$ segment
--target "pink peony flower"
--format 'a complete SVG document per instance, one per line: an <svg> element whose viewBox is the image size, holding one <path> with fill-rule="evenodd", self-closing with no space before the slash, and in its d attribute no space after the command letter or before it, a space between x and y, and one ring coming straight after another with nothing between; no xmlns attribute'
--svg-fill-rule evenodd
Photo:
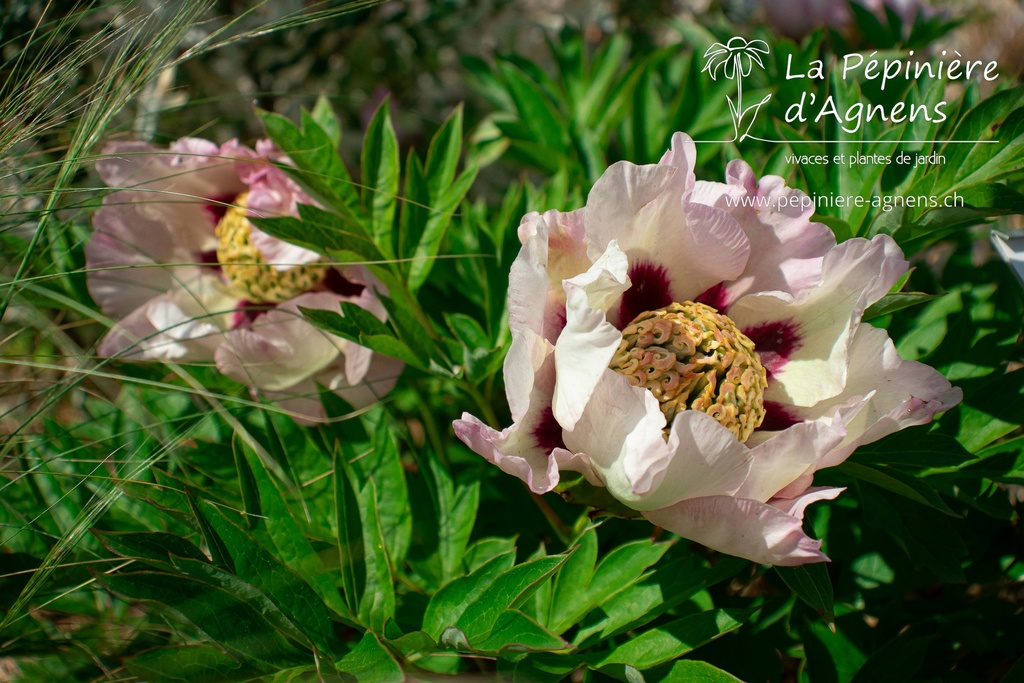
<svg viewBox="0 0 1024 683"><path fill-rule="evenodd" d="M887 293L908 266L896 244L887 235L836 244L830 229L811 221L806 196L772 175L758 181L747 164L737 159L728 166L726 184L694 180L695 146L688 136L677 133L659 165L614 164L595 184L582 210L527 214L518 230L523 246L510 272L509 319L514 340L503 367L513 425L498 432L468 413L453 424L458 437L472 449L540 494L555 489L563 470L578 473L657 525L721 551L763 563L793 565L826 560L819 543L802 532L802 515L808 503L837 496L842 489L811 487L814 471L841 463L856 447L908 426L926 423L959 401L963 394L929 366L901 359L885 331L860 322L864 309Z"/></svg>
<svg viewBox="0 0 1024 683"><path fill-rule="evenodd" d="M383 320L387 314L377 296L383 286L363 267L337 268L323 264L320 254L273 237L257 228L247 217L298 216L297 203L315 203L275 164L288 161L269 141L258 141L255 151L232 141L220 146L201 139L183 138L164 151L142 141L110 144L96 167L105 184L117 190L106 196L94 219L94 235L86 247L89 291L104 313L119 321L100 342L99 355L110 357L216 363L219 371L308 420L323 419L317 384L330 388L358 408L369 404L391 390L403 364L313 327L300 316L299 306L337 311L342 301L356 303Z"/></svg>

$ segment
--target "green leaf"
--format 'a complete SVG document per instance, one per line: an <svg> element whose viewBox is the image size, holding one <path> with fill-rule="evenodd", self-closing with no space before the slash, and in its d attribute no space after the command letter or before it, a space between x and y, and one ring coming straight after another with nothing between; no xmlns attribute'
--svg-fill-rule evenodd
<svg viewBox="0 0 1024 683"><path fill-rule="evenodd" d="M778 566L774 568L778 575L793 592L798 597L818 612L825 620L827 624L831 625L835 622L834 605L834 592L825 564L821 562L793 567L786 567Z"/></svg>
<svg viewBox="0 0 1024 683"><path fill-rule="evenodd" d="M249 529L254 529L257 523L257 519L262 516L258 486L252 471L244 454L238 434L232 434L232 448L237 476L243 505L245 522Z"/></svg>
<svg viewBox="0 0 1024 683"><path fill-rule="evenodd" d="M374 481L370 480L367 485L365 495L360 496L362 518L364 554L366 566L366 586L359 604L359 614L363 623L376 632L382 632L386 619L395 617L396 601L392 571L378 516L376 487Z"/></svg>
<svg viewBox="0 0 1024 683"><path fill-rule="evenodd" d="M905 634L897 637L885 644L872 654L853 678L853 683L900 683L913 680L925 660L932 637L912 637Z"/></svg>
<svg viewBox="0 0 1024 683"><path fill-rule="evenodd" d="M473 602L468 605L458 620L457 625L471 642L491 632L501 615L508 610L518 608L565 560L567 555L562 555L535 559L516 566L504 572L488 585Z"/></svg>
<svg viewBox="0 0 1024 683"><path fill-rule="evenodd" d="M898 292L888 294L864 311L862 321L867 322L882 316L931 301L940 296L918 292Z"/></svg>
<svg viewBox="0 0 1024 683"><path fill-rule="evenodd" d="M286 216L251 219L260 229L287 242L298 245L330 257L339 252L349 253L364 261L377 261L383 258L375 245L351 220L337 214L306 204L298 204L299 218ZM345 262L354 260L348 257Z"/></svg>
<svg viewBox="0 0 1024 683"><path fill-rule="evenodd" d="M395 255L393 230L400 175L400 161L398 144L390 117L390 100L386 97L377 108L367 128L363 143L362 158L363 203L369 218L370 234L385 258L392 259Z"/></svg>
<svg viewBox="0 0 1024 683"><path fill-rule="evenodd" d="M128 574L103 575L96 580L108 590L128 600L157 602L180 614L203 633L205 641L219 646L241 661L265 670L269 670L301 664L307 657L294 648L252 607L224 590L196 580L170 574L151 572L137 572Z"/></svg>
<svg viewBox="0 0 1024 683"><path fill-rule="evenodd" d="M462 145L463 125L463 108L460 103L452 112L431 140L428 150L424 170L429 196L432 202L438 201L447 194L454 180Z"/></svg>
<svg viewBox="0 0 1024 683"><path fill-rule="evenodd" d="M190 488L186 487L185 492L190 507L215 564L226 569L230 572L234 573L234 566L229 552L220 538L199 509L198 501Z"/></svg>
<svg viewBox="0 0 1024 683"><path fill-rule="evenodd" d="M350 175L341 159L331 138L308 112L303 111L301 129L283 116L257 109L257 113L266 128L268 135L275 143L295 164L297 168L282 166L283 170L295 179L324 204L330 205L348 219L353 227L361 225L358 218L359 199Z"/></svg>
<svg viewBox="0 0 1024 683"><path fill-rule="evenodd" d="M582 648L587 647L598 641L636 628L652 621L668 610L684 602L700 591L720 581L730 578L747 565L746 561L735 558L724 558L713 567L705 568L697 557L677 547L674 557L667 561L659 562L652 571L635 583L617 592L601 605L601 609L592 613L580 626L573 643Z"/></svg>
<svg viewBox="0 0 1024 683"><path fill-rule="evenodd" d="M953 517L959 517L929 485L912 476L890 467L882 465L870 466L848 461L839 465L838 470L845 474L869 483L933 508Z"/></svg>
<svg viewBox="0 0 1024 683"><path fill-rule="evenodd" d="M673 663L669 671L662 677L652 677L649 673L646 677L647 683L741 683L738 678L706 662L693 660L681 660Z"/></svg>
<svg viewBox="0 0 1024 683"><path fill-rule="evenodd" d="M275 557L246 532L232 522L216 507L206 503L200 505L200 511L222 539L232 558L237 576L261 592L323 653L337 653L339 643L334 633L330 617L323 602L312 588L295 572Z"/></svg>
<svg viewBox="0 0 1024 683"><path fill-rule="evenodd" d="M132 675L151 683L222 683L247 680L259 675L259 670L244 664L217 648L203 645L188 645L152 649L140 653L126 660L123 665Z"/></svg>
<svg viewBox="0 0 1024 683"><path fill-rule="evenodd" d="M419 481L426 487L430 497L430 506L437 522L436 526L423 524L419 530L426 535L418 551L426 554L415 562L418 571L434 579L435 585L442 586L463 573L462 568L465 551L475 522L480 495L480 482L478 477L465 476L457 480L430 453L420 464L423 475ZM421 514L430 514L425 509Z"/></svg>
<svg viewBox="0 0 1024 683"><path fill-rule="evenodd" d="M431 201L430 212L415 250L409 272L408 282L411 293L417 291L425 282L439 253L444 235L454 213L457 209L475 180L478 170L474 165L463 171L436 201Z"/></svg>
<svg viewBox="0 0 1024 683"><path fill-rule="evenodd" d="M643 670L671 661L724 634L737 628L747 621L756 609L729 609L712 610L685 617L656 628L648 630L629 640L605 655L595 655L588 657L598 667L613 663L630 664L638 669Z"/></svg>
<svg viewBox="0 0 1024 683"><path fill-rule="evenodd" d="M135 559L165 570L173 570L172 555L208 562L208 558L191 542L179 536L163 532L121 532L101 531L94 529L90 531L113 553L121 557Z"/></svg>
<svg viewBox="0 0 1024 683"><path fill-rule="evenodd" d="M466 576L455 578L435 593L428 604L423 619L423 631L437 640L446 627L456 625L468 606L477 600L486 588L492 584L495 579L514 565L515 549L504 552L492 558L477 569Z"/></svg>
<svg viewBox="0 0 1024 683"><path fill-rule="evenodd" d="M935 433L922 433L923 429L914 428L900 431L876 442L860 446L851 457L851 461L858 463L910 468L920 471L961 466L974 461L974 457L955 439L946 435Z"/></svg>
<svg viewBox="0 0 1024 683"><path fill-rule="evenodd" d="M519 611L511 610L502 613L486 638L479 642L471 641L477 651L498 653L505 651L557 651L570 647L566 641L547 630Z"/></svg>
<svg viewBox="0 0 1024 683"><path fill-rule="evenodd" d="M522 139L533 139L549 150L563 153L567 152L567 130L566 123L551 104L544 93L533 80L517 66L506 60L498 60L497 68L506 86L521 120L528 128L530 136L516 136Z"/></svg>
<svg viewBox="0 0 1024 683"><path fill-rule="evenodd" d="M342 133L340 124L331 106L329 99L325 96L321 94L317 99L311 113L312 118L325 133L329 137L335 148L340 144Z"/></svg>
<svg viewBox="0 0 1024 683"><path fill-rule="evenodd" d="M577 623L594 604L594 597L589 590L595 572L598 550L597 531L593 528L589 528L577 540L575 549L554 576L550 608L542 624L553 632L561 634Z"/></svg>
<svg viewBox="0 0 1024 683"><path fill-rule="evenodd" d="M351 675L358 681L372 681L382 683L401 683L406 680L403 672L400 666L389 651L372 632L366 632L356 647L347 655L337 663L338 670Z"/></svg>
<svg viewBox="0 0 1024 683"><path fill-rule="evenodd" d="M256 453L247 447L243 450L251 468L259 490L260 501L264 516L257 522L257 531L265 530L275 547L275 556L295 571L308 582L330 609L340 616L351 618L352 613L340 596L333 575L327 571L307 538L293 517L284 496Z"/></svg>
<svg viewBox="0 0 1024 683"><path fill-rule="evenodd" d="M396 566L400 566L407 554L410 542L413 522L410 507L408 488L400 455L391 424L384 415L373 433L372 449L350 464L357 481L373 481L376 487L378 516L383 536L386 541L389 559Z"/></svg>
<svg viewBox="0 0 1024 683"><path fill-rule="evenodd" d="M393 332L366 310L347 302L342 302L342 310L354 313L351 318L332 311L299 307L300 312L314 326L347 339L378 352L398 359L408 364L422 369L426 369L418 354L413 353L408 346L394 336ZM376 333L365 333L359 323L365 324Z"/></svg>
<svg viewBox="0 0 1024 683"><path fill-rule="evenodd" d="M334 493L338 546L342 584L346 603L351 612L358 613L367 581L363 525L359 499L348 461L352 456L348 444L342 444L341 450L334 455Z"/></svg>

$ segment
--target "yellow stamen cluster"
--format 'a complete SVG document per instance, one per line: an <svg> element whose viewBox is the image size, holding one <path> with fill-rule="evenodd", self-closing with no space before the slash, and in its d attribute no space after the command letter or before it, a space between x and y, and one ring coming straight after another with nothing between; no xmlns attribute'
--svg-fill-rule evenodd
<svg viewBox="0 0 1024 683"><path fill-rule="evenodd" d="M669 424L679 412L688 409L706 412L726 427L743 443L761 423L764 417L763 396L767 385L766 374L752 341L737 328L734 322L711 307L699 303L683 302L640 314L623 331L623 338L610 364L611 369L627 377L633 385L647 388L657 398Z"/></svg>
<svg viewBox="0 0 1024 683"><path fill-rule="evenodd" d="M217 257L226 277L238 292L240 297L255 303L277 303L285 301L309 290L322 282L327 273L327 267L316 263L296 266L280 270L265 262L264 256L251 241L251 225L246 215L247 192L236 198L216 227L216 235L218 239Z"/></svg>

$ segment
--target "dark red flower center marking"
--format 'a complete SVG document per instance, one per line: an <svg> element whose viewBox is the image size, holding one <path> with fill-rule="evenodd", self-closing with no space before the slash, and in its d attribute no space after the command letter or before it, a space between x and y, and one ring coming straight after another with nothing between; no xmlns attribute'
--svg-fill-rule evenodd
<svg viewBox="0 0 1024 683"><path fill-rule="evenodd" d="M664 267L645 261L639 261L629 267L628 274L632 284L630 288L624 293L620 302L619 319L619 329L623 329L639 315L645 312L663 308L673 303L668 274Z"/></svg>
<svg viewBox="0 0 1024 683"><path fill-rule="evenodd" d="M533 431L533 435L539 448L549 454L556 448L566 449L563 439L562 428L554 417L553 412L551 407L547 407L541 411L539 420Z"/></svg>
<svg viewBox="0 0 1024 683"><path fill-rule="evenodd" d="M776 402L768 401L764 401L765 416L757 431L780 431L803 421L789 412L785 406Z"/></svg>
<svg viewBox="0 0 1024 683"><path fill-rule="evenodd" d="M257 303L245 300L240 300L237 304L232 316L230 325L231 329L240 328L250 328L257 318L274 307L265 304Z"/></svg>
<svg viewBox="0 0 1024 683"><path fill-rule="evenodd" d="M716 309L719 312L725 314L728 306L728 293L724 282L721 282L706 290L695 299L695 303L701 303Z"/></svg>
<svg viewBox="0 0 1024 683"><path fill-rule="evenodd" d="M346 278L336 268L329 268L325 277L323 283L328 290L340 296L353 297L360 295L366 287L361 284L352 282Z"/></svg>
<svg viewBox="0 0 1024 683"><path fill-rule="evenodd" d="M235 198L235 195L209 197L203 207L204 211L208 214L215 227L225 215L227 211L231 206Z"/></svg>
<svg viewBox="0 0 1024 683"><path fill-rule="evenodd" d="M200 265L218 270L221 268L218 257L216 248L211 250L207 250L199 253L198 257L198 261Z"/></svg>
<svg viewBox="0 0 1024 683"><path fill-rule="evenodd" d="M802 346L798 325L791 321L776 321L764 323L742 331L752 341L769 378L786 364L793 353Z"/></svg>

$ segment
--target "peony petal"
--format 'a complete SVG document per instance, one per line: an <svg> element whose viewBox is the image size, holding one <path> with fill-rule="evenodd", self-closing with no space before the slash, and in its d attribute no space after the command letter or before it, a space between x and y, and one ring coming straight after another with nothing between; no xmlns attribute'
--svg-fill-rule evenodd
<svg viewBox="0 0 1024 683"><path fill-rule="evenodd" d="M590 256L595 259L613 239L626 254L632 267L650 264L664 270L672 300L679 301L691 299L714 284L740 276L750 253L747 238L734 219L721 209L684 201L693 186L685 140L680 140L680 149L666 156L671 164L641 166L620 162L609 168L594 185L584 209L584 222L589 240ZM622 326L630 320L614 320Z"/></svg>
<svg viewBox="0 0 1024 683"><path fill-rule="evenodd" d="M235 173L233 159L227 157L228 146L219 147L207 141L190 138L185 138L175 143L166 151L144 142L113 143L104 147L103 156L97 163L97 170L107 186L117 189L144 189L156 195L151 199L165 201L184 200L192 198L234 197L246 188Z"/></svg>
<svg viewBox="0 0 1024 683"><path fill-rule="evenodd" d="M810 222L815 206L801 190L786 187L784 180L777 176L765 176L758 181L749 165L741 160L733 160L727 167L727 184L698 182L690 199L728 210L744 231L757 258L749 259L743 273L725 287L726 292L721 301L726 305L749 293L779 291L794 295L803 290L820 285L823 258L836 244L833 232L822 224Z"/></svg>
<svg viewBox="0 0 1024 683"><path fill-rule="evenodd" d="M514 335L526 327L554 343L565 324L565 295L561 282L588 270L592 264L587 256L587 240L583 228L581 210L568 213L549 211L543 214L531 213L523 218L518 233L523 245L511 268L508 297L510 329Z"/></svg>
<svg viewBox="0 0 1024 683"><path fill-rule="evenodd" d="M608 366L621 340L620 332L607 321L604 307L612 304L629 285L625 258L613 240L599 260L585 273L563 283L566 294L566 324L555 346L555 362L557 374L553 404L554 416L563 427L571 430L579 419L595 386Z"/></svg>
<svg viewBox="0 0 1024 683"><path fill-rule="evenodd" d="M641 504L644 494L649 492L652 478L668 467L673 451L662 435L667 422L653 394L638 387L630 386L627 378L605 367L574 430L564 432L565 445L572 453L585 454L593 469L615 497L628 505Z"/></svg>
<svg viewBox="0 0 1024 683"><path fill-rule="evenodd" d="M251 329L237 328L226 333L225 342L217 349L216 358L218 370L235 380L266 391L283 391L316 374L327 367L344 349L346 341L315 328L301 316L298 306L331 310L337 309L339 297L330 293L323 292L304 294L279 305L257 318Z"/></svg>
<svg viewBox="0 0 1024 683"><path fill-rule="evenodd" d="M830 400L810 408L795 408L794 412L802 419L819 420L830 411L844 409L852 413L846 428L847 434L843 441L818 462L814 469L833 466L842 462L860 445L872 442L906 427L929 423L937 413L948 410L962 400L962 389L953 386L936 370L922 363L902 359L885 331L863 323L858 326L850 349L849 378L843 392Z"/></svg>
<svg viewBox="0 0 1024 683"><path fill-rule="evenodd" d="M823 262L823 280L820 286L805 290L795 297L783 292L755 294L740 298L729 310L729 315L752 340L759 353L770 351L779 356L764 364L771 374L766 399L788 405L810 406L839 394L846 384L849 344L863 311L887 292L908 266L898 247L888 236L880 235L871 240L852 239L837 246L826 255Z"/></svg>
<svg viewBox="0 0 1024 683"><path fill-rule="evenodd" d="M752 449L752 459L749 475L736 493L737 497L766 502L790 485L840 443L846 434L843 417L835 410L815 421L800 423L774 435Z"/></svg>
<svg viewBox="0 0 1024 683"><path fill-rule="evenodd" d="M643 512L644 516L653 523L679 535L719 551L764 564L792 566L829 560L820 550L821 542L806 535L802 528L802 512L805 505L816 500L835 497L843 489L827 489L822 491L812 491L806 500L787 501L783 504L793 511L791 515L779 507L749 499L719 496L686 500L664 508Z"/></svg>
<svg viewBox="0 0 1024 683"><path fill-rule="evenodd" d="M560 427L553 417L550 404L554 381L554 362L553 349L548 342L535 334L527 332L525 336L516 337L505 362L505 373L510 404L513 408L514 424L500 432L489 427L467 412L453 424L457 436L474 451L506 472L523 480L534 493L547 493L559 482L558 467L559 460L581 471L586 469L586 463L579 458L574 462L573 454L564 452L557 458L551 454L556 451L565 451Z"/></svg>
<svg viewBox="0 0 1024 683"><path fill-rule="evenodd" d="M254 225L250 225L250 239L252 243L260 252L263 257L264 261L279 271L286 271L294 267L314 263L321 260L322 256L318 253L309 249L283 241L264 232Z"/></svg>

